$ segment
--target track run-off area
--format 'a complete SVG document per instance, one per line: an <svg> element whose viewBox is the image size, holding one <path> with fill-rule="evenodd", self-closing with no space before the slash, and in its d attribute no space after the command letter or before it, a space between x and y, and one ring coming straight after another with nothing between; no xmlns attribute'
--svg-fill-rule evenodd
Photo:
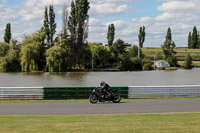
<svg viewBox="0 0 200 133"><path fill-rule="evenodd" d="M70 102L48 103L0 103L0 116L22 116L49 115L92 115L113 114L138 114L165 113L175 113L196 112L200 112L200 99L195 99L173 100L160 100L138 101L123 101L123 98L122 101L119 103L106 102L102 103L92 104L88 102Z"/></svg>

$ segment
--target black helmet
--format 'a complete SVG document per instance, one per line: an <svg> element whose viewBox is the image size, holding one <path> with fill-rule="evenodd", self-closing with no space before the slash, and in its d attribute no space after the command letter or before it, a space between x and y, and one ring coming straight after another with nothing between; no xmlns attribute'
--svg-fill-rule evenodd
<svg viewBox="0 0 200 133"><path fill-rule="evenodd" d="M105 85L105 81L100 81L100 86L104 86Z"/></svg>

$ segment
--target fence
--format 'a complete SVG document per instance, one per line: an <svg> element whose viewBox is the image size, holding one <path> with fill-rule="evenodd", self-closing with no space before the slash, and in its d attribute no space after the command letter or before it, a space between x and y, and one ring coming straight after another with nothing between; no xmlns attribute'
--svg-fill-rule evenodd
<svg viewBox="0 0 200 133"><path fill-rule="evenodd" d="M128 98L183 98L196 97L200 97L200 85L181 85L177 86L131 86L129 87Z"/></svg>
<svg viewBox="0 0 200 133"><path fill-rule="evenodd" d="M45 99L43 100L50 99L88 99L92 92L92 90L97 87L0 87L0 100L23 100L27 99L32 100L36 100ZM118 90L118 94L123 98L174 98L195 97L200 97L200 85L191 85L189 86L128 86L124 86L112 87L112 89L117 90Z"/></svg>
<svg viewBox="0 0 200 133"><path fill-rule="evenodd" d="M91 94L93 89L97 87L0 87L0 100L25 100L29 99L36 100L45 99L43 100L58 99L88 99ZM118 90L118 94L123 98L128 98L128 87L112 87L112 89L117 90Z"/></svg>
<svg viewBox="0 0 200 133"><path fill-rule="evenodd" d="M23 100L23 99L38 100L43 99L43 87L0 87L0 100Z"/></svg>

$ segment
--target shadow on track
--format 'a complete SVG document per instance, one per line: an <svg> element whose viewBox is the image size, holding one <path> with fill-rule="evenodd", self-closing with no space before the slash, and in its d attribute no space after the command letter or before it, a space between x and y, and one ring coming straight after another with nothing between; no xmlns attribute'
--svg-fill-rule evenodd
<svg viewBox="0 0 200 133"><path fill-rule="evenodd" d="M121 102L117 103L109 102L99 102L95 104L119 104L128 103L126 102Z"/></svg>

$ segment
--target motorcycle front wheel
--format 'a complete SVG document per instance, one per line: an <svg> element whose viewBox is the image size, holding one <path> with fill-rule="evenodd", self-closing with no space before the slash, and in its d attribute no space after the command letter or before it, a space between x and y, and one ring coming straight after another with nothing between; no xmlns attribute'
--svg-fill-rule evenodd
<svg viewBox="0 0 200 133"><path fill-rule="evenodd" d="M122 100L121 99L120 95L114 95L113 103L118 103Z"/></svg>
<svg viewBox="0 0 200 133"><path fill-rule="evenodd" d="M89 97L89 99L90 103L94 104L98 102L98 98L97 95L93 94Z"/></svg>

